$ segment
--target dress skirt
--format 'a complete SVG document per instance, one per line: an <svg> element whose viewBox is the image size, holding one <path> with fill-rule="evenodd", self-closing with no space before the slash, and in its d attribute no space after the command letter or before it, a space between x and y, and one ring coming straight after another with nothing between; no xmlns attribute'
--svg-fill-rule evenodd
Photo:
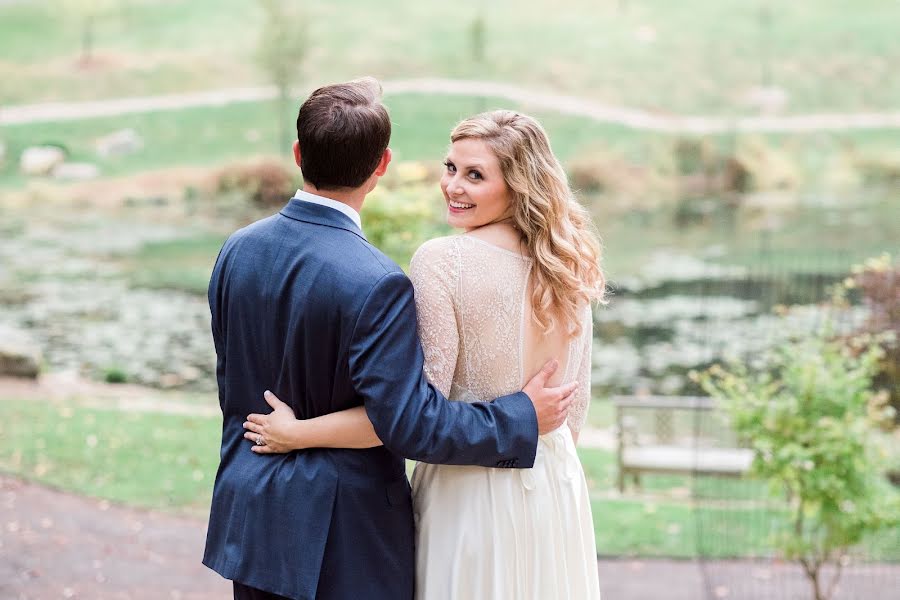
<svg viewBox="0 0 900 600"><path fill-rule="evenodd" d="M591 600L600 598L595 543L588 489L569 429L564 426L539 438L535 466L530 469L497 469L469 466L417 464L412 482L417 531L416 599L424 600Z"/></svg>

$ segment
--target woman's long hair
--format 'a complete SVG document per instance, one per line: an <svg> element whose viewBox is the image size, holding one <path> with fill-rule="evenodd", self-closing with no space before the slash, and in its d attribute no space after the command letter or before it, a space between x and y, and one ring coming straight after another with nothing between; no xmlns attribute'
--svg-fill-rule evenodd
<svg viewBox="0 0 900 600"><path fill-rule="evenodd" d="M539 123L531 117L510 110L498 110L477 115L460 122L451 133L451 142L466 139L482 139L498 158L505 181L512 193L513 223L520 232L529 255L534 260L532 303L534 319L547 334L553 330L558 317L572 335L581 334L578 309L591 301L604 302L605 279L600 267L601 247L587 211L575 198L569 186L565 172L552 152L548 137Z"/></svg>

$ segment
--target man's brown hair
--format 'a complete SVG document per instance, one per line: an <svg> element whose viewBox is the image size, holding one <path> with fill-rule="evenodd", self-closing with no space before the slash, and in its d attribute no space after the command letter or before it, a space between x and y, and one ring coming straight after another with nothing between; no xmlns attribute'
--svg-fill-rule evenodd
<svg viewBox="0 0 900 600"><path fill-rule="evenodd" d="M300 167L305 181L322 190L359 187L373 174L390 140L391 124L387 110L381 103L381 86L373 77L366 77L348 82L324 86L314 91L298 110L297 130L301 159Z"/></svg>

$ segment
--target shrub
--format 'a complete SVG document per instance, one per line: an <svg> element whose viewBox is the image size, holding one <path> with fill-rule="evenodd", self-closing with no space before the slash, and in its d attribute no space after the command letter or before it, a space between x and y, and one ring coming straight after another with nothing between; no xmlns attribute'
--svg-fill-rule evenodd
<svg viewBox="0 0 900 600"><path fill-rule="evenodd" d="M392 190L378 188L368 196L363 206L361 215L364 233L369 241L406 269L414 252L422 243L431 238L450 233L451 229L445 223L444 216L445 212L443 200L438 190L431 185L425 186L407 186Z"/></svg>
<svg viewBox="0 0 900 600"><path fill-rule="evenodd" d="M604 202L611 202L623 209L643 211L655 210L667 199L675 195L676 185L671 177L667 177L658 169L634 163L614 154L602 151L581 151L577 158L569 162L566 169L571 187L581 196L599 195L603 197Z"/></svg>
<svg viewBox="0 0 900 600"><path fill-rule="evenodd" d="M801 171L790 155L772 146L759 137L749 137L739 141L733 160L740 166L747 189L756 191L779 190L789 190L796 189L801 184Z"/></svg>
<svg viewBox="0 0 900 600"><path fill-rule="evenodd" d="M673 143L672 152L677 172L683 175L699 173L711 174L718 170L721 160L716 148L708 138L691 138L679 137Z"/></svg>
<svg viewBox="0 0 900 600"><path fill-rule="evenodd" d="M739 363L728 368L714 367L698 378L703 388L723 404L738 435L749 441L755 454L751 475L767 480L775 497L788 498L791 528L778 534L777 543L786 558L799 562L808 578L815 600L829 600L835 591L847 551L870 534L887 528L900 526L900 495L888 482L885 476L887 450L879 445L878 427L893 415L884 394L873 391L873 378L884 352L868 338L856 339L853 348L822 335L782 345L768 358L766 367L752 372ZM823 566L833 565L835 574L829 583L823 581Z"/></svg>
<svg viewBox="0 0 900 600"><path fill-rule="evenodd" d="M879 371L876 376L876 384L885 388L889 394L891 403L900 415L900 263L894 264L891 257L887 254L871 259L853 269L853 274L844 283L844 294L855 291L860 294L862 303L868 310L868 315L862 329L862 333L870 334L878 341L884 354Z"/></svg>
<svg viewBox="0 0 900 600"><path fill-rule="evenodd" d="M869 154L855 157L853 163L865 183L873 184L896 185L900 184L900 152L880 152L876 154Z"/></svg>
<svg viewBox="0 0 900 600"><path fill-rule="evenodd" d="M251 163L231 165L218 174L215 188L218 193L236 193L242 195L256 207L267 209L279 208L289 200L300 185L299 170L289 168L285 163L276 159L262 159Z"/></svg>
<svg viewBox="0 0 900 600"><path fill-rule="evenodd" d="M104 377L104 381L108 383L115 384L126 383L128 379L127 373L122 368L115 366L105 368Z"/></svg>
<svg viewBox="0 0 900 600"><path fill-rule="evenodd" d="M379 183L379 188L389 189L391 190L415 185L432 186L435 190L439 189L439 183L444 167L440 162L436 161L427 162L423 161L406 161L393 164Z"/></svg>

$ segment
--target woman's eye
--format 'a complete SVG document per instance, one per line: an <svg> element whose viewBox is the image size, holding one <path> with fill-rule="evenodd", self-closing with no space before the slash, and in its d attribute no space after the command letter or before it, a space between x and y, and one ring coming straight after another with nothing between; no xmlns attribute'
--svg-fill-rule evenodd
<svg viewBox="0 0 900 600"><path fill-rule="evenodd" d="M469 177L474 180L478 180L482 179L482 176L480 172L474 170L469 172Z"/></svg>
<svg viewBox="0 0 900 600"><path fill-rule="evenodd" d="M455 165L451 162L445 160L444 165L449 173L455 173L456 169Z"/></svg>

